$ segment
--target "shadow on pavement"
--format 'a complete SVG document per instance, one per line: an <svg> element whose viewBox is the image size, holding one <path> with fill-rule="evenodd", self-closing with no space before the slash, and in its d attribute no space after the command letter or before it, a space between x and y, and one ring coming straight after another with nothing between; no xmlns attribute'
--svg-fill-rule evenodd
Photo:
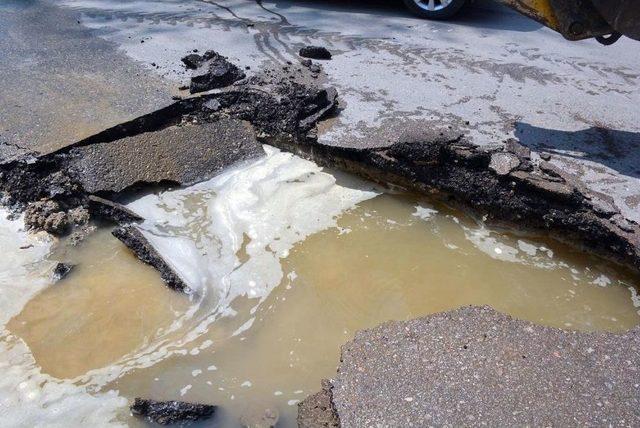
<svg viewBox="0 0 640 428"><path fill-rule="evenodd" d="M596 126L577 131L566 131L542 128L521 122L515 122L515 136L519 139L520 143L533 149L546 151L561 154L562 156L588 160L602 164L617 171L621 174L631 177L640 178L640 133L610 129Z"/></svg>
<svg viewBox="0 0 640 428"><path fill-rule="evenodd" d="M489 0L476 2L467 6L455 17L448 21L456 24L486 29L525 32L535 31L543 26L539 23L520 15L501 5ZM267 2L275 5L275 9L284 12L294 6L299 6L335 12L356 13L364 13L382 18L387 17L401 17L414 18L413 14L408 11L401 0L276 0L272 3Z"/></svg>

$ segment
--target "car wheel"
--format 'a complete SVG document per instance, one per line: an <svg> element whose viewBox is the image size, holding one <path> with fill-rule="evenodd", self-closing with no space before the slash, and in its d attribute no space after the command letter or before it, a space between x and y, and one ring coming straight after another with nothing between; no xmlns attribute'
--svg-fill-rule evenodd
<svg viewBox="0 0 640 428"><path fill-rule="evenodd" d="M423 18L432 19L446 19L451 17L459 11L466 2L466 0L403 0L406 6L415 14Z"/></svg>

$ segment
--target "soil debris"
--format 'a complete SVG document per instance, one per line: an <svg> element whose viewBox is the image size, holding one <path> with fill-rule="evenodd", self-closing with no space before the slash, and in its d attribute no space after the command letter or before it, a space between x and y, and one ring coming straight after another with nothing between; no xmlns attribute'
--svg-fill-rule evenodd
<svg viewBox="0 0 640 428"><path fill-rule="evenodd" d="M263 152L250 125L240 120L224 118L199 125L188 123L178 126L172 126L150 133L144 133L108 142L88 145L71 149L73 159L69 166L69 170L85 191L91 193L108 192L117 193L137 184L167 182L188 185L210 178L232 163L258 156Z"/></svg>
<svg viewBox="0 0 640 428"><path fill-rule="evenodd" d="M182 59L187 68L194 68L191 78L190 93L197 93L228 86L237 81L245 78L246 74L235 65L229 62L227 58L210 50L200 57L196 54L192 54L188 55Z"/></svg>
<svg viewBox="0 0 640 428"><path fill-rule="evenodd" d="M314 59L325 60L329 60L333 57L330 51L324 47L318 46L309 45L304 47L300 49L299 54L301 57Z"/></svg>
<svg viewBox="0 0 640 428"><path fill-rule="evenodd" d="M26 208L24 220L28 229L39 230L43 230L57 236L63 235L69 227L69 221L67 215L58 202L50 199L44 199L28 204Z"/></svg>
<svg viewBox="0 0 640 428"><path fill-rule="evenodd" d="M208 419L214 415L216 409L215 405L192 403L177 401L158 401L139 398L135 398L134 403L129 407L133 415L145 417L149 421L162 425L180 424Z"/></svg>

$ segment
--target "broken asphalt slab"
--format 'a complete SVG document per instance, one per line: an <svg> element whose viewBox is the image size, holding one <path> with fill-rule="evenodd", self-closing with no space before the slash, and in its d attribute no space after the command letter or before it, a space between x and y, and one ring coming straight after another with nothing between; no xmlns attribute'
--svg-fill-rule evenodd
<svg viewBox="0 0 640 428"><path fill-rule="evenodd" d="M337 374L325 396L330 398L330 406L324 405L328 412L335 411L334 420L338 419L341 427L389 426L637 426L640 422L640 331L637 327L623 334L575 332L540 326L513 318L487 307L463 307L455 310L409 321L385 323L375 328L358 332L353 340L343 346ZM300 427L318 427L316 414L308 410L317 404L317 397L313 396L300 404Z"/></svg>
<svg viewBox="0 0 640 428"><path fill-rule="evenodd" d="M118 193L136 184L167 182L189 185L212 177L226 167L236 162L259 156L263 151L250 124L236 119L223 119L201 125L185 124L178 126L172 126L153 132L147 132L113 141L76 147L70 151L71 160L69 170L87 193L109 192Z"/></svg>
<svg viewBox="0 0 640 428"><path fill-rule="evenodd" d="M127 225L117 227L112 231L112 235L118 239L134 253L139 260L155 268L160 274L162 280L171 288L189 294L193 292L186 282L181 277L171 266L169 260L164 259L145 235L143 231L134 225Z"/></svg>
<svg viewBox="0 0 640 428"><path fill-rule="evenodd" d="M183 424L209 419L215 414L216 406L212 405L177 401L157 401L148 399L136 398L130 408L133 415L143 417L151 422L162 425L174 425L183 426Z"/></svg>

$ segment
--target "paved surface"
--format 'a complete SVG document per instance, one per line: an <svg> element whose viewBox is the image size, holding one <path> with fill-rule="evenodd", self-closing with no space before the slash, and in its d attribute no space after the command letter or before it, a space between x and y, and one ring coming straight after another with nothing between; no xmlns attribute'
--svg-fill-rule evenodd
<svg viewBox="0 0 640 428"><path fill-rule="evenodd" d="M343 346L341 360L336 378L333 382L333 403L343 427L385 426L591 426L638 426L640 422L640 332L637 328L622 335L607 333L579 333L539 326L517 320L488 308L465 307L457 310L405 322L392 322L358 333L354 340Z"/></svg>
<svg viewBox="0 0 640 428"><path fill-rule="evenodd" d="M58 0L75 13L81 13L83 24L97 30L102 37L120 47L129 57L146 64L149 72L185 83L187 76L179 65L179 58L195 47L201 51L211 48L254 70L265 62L283 62L297 59L297 49L306 44L325 45L335 54L332 60L322 62L330 83L339 89L344 110L319 136L325 144L378 145L393 141L406 128L462 126L477 144L495 144L514 134L525 145L555 153L551 162L576 175L591 191L611 195L619 210L628 218L640 223L640 95L639 90L640 50L637 43L626 39L608 48L591 41L569 43L556 34L523 17L485 1L473 6L453 22L431 22L412 18L398 1L282 0L257 2L245 0L193 1Z"/></svg>
<svg viewBox="0 0 640 428"><path fill-rule="evenodd" d="M152 133L144 133L114 141L78 147L71 150L74 157L70 168L87 193L108 192L120 192L136 184L166 181L188 185L211 178L234 163L257 157L264 153L249 124L235 119L224 119L219 121L198 126L193 125L171 126Z"/></svg>
<svg viewBox="0 0 640 428"><path fill-rule="evenodd" d="M152 74L145 73L145 69L118 50L117 45L98 37L96 32L82 26L80 14L53 6L41 0L3 0L0 4L0 109L2 113L0 128L0 154L3 158L23 152L20 148L48 153L107 128L161 107L171 102L171 92L174 85Z"/></svg>

